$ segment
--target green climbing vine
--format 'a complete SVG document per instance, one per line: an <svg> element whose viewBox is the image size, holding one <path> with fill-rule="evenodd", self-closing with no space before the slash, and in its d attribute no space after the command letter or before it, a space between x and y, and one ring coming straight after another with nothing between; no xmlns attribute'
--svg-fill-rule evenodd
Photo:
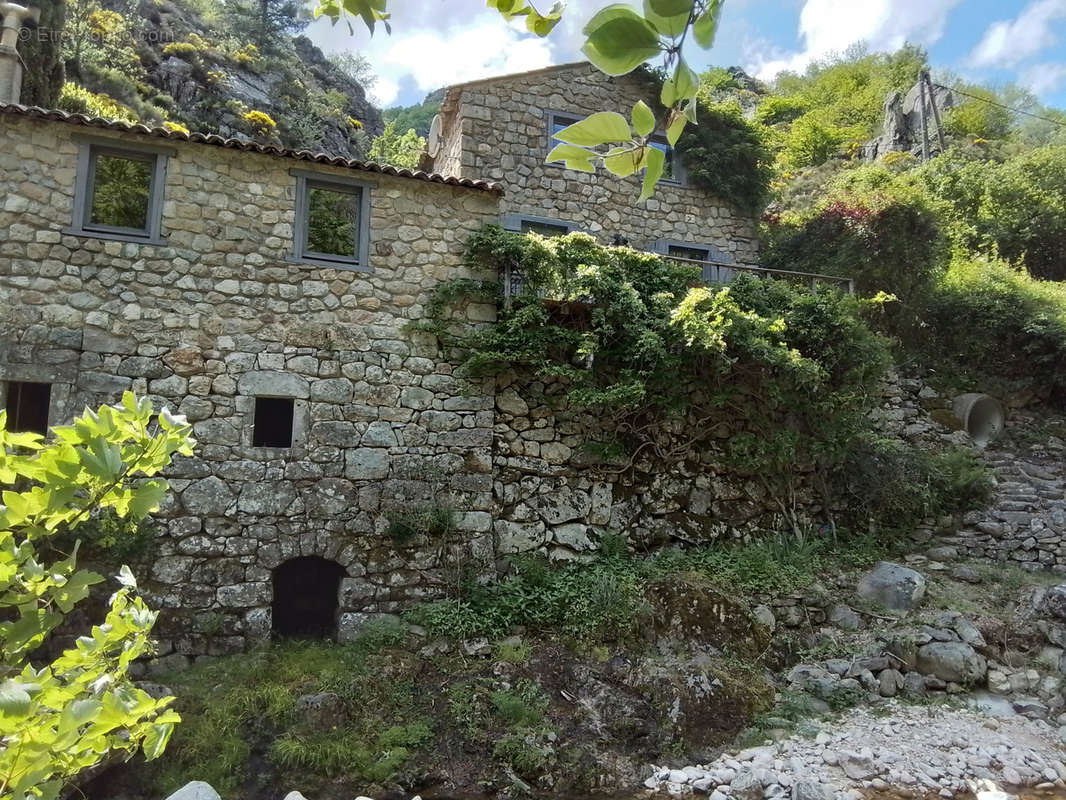
<svg viewBox="0 0 1066 800"><path fill-rule="evenodd" d="M512 372L531 378L562 381L571 408L596 411L607 430L631 452L657 453L665 459L690 457L691 448L664 447L666 438L717 439L734 467L772 481L801 469L833 469L843 462L851 442L864 430L874 387L889 362L886 342L866 325L860 313L865 302L833 290L806 291L781 282L739 276L728 286L704 286L697 268L624 247L606 247L580 232L552 239L488 228L471 237L466 255L472 267L521 274L521 293L501 305L496 322L477 326L459 323L455 309L467 300L485 303L488 285L478 281L443 282L429 306L436 333L453 352L460 373L474 380Z"/></svg>

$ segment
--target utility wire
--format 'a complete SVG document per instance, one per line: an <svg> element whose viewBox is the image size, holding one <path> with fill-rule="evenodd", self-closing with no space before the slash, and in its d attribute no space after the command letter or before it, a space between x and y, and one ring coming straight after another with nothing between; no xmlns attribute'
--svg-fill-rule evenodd
<svg viewBox="0 0 1066 800"><path fill-rule="evenodd" d="M932 84L938 88L958 93L958 94L990 104L1018 114L1022 114L1028 116L1066 128L1066 122L1054 119L1030 112L1016 109L1001 103L965 91L956 87L950 87L937 83Z"/></svg>

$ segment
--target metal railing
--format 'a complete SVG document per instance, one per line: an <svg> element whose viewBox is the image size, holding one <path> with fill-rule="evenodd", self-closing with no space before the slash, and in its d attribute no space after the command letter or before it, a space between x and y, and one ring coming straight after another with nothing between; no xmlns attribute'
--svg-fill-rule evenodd
<svg viewBox="0 0 1066 800"><path fill-rule="evenodd" d="M699 265L703 268L703 280L707 283L730 283L737 273L743 272L764 278L772 278L804 283L813 290L821 283L827 283L847 291L850 295L855 293L854 279L817 273L811 273L711 261L704 261L676 256L660 255L663 259L678 262Z"/></svg>
<svg viewBox="0 0 1066 800"><path fill-rule="evenodd" d="M813 291L821 284L833 285L844 290L849 294L855 294L854 279L824 274L776 269L715 261L706 261L656 253L658 257L671 261L702 266L702 282L710 284L728 284L741 272L751 274L761 278L771 278L805 284ZM503 269L503 291L505 302L509 307L510 299L522 293L524 282L521 271L508 263Z"/></svg>

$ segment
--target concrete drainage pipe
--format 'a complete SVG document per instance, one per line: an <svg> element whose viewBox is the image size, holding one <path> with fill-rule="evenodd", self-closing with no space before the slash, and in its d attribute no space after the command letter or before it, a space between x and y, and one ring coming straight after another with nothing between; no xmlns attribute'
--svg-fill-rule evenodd
<svg viewBox="0 0 1066 800"><path fill-rule="evenodd" d="M966 393L956 397L953 402L953 412L963 428L979 447L984 447L997 438L1004 428L1005 418L1003 407L995 398L983 393Z"/></svg>

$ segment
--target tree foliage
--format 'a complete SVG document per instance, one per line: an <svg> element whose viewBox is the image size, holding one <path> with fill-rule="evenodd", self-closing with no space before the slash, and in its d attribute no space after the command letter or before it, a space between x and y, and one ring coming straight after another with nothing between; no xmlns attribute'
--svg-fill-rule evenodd
<svg viewBox="0 0 1066 800"><path fill-rule="evenodd" d="M25 66L23 76L21 102L26 105L34 105L46 108L55 108L66 79L61 43L54 34L55 31L63 31L65 27L67 0L51 0L51 2L40 4L41 14L36 31L31 33L25 42L20 43L19 50Z"/></svg>
<svg viewBox="0 0 1066 800"><path fill-rule="evenodd" d="M309 17L304 15L300 0L228 0L224 5L223 19L238 39L255 44L262 53L274 55L286 44L288 37L304 29L310 21Z"/></svg>
<svg viewBox="0 0 1066 800"><path fill-rule="evenodd" d="M383 133L372 141L368 154L370 160L380 163L411 169L417 168L421 154L425 150L426 140L417 134L415 130L409 129L404 133L398 133L396 121L391 121L386 124Z"/></svg>
<svg viewBox="0 0 1066 800"><path fill-rule="evenodd" d="M0 410L0 485L6 486L0 508L0 605L4 610L0 631L0 763L0 799L56 798L65 781L115 752L142 752L151 760L162 752L178 715L166 708L173 698L155 699L131 684L126 673L133 660L151 651L149 634L156 617L137 595L133 574L123 566L105 618L54 660L42 664L35 651L104 577L77 567L77 546L69 553L54 553L58 534L69 534L99 511L110 509L122 517L137 521L158 508L167 486L156 476L176 453L191 455L190 426L164 409L155 424L151 404L126 393L120 406L86 412L69 426L56 427L49 442L37 434L8 432L6 412Z"/></svg>

